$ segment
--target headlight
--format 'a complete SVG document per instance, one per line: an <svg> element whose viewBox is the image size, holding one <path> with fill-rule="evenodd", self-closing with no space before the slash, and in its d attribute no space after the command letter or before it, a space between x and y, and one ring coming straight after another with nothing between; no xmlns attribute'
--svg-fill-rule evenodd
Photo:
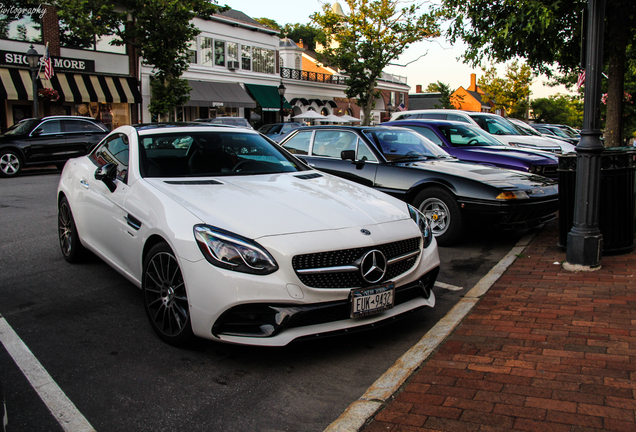
<svg viewBox="0 0 636 432"><path fill-rule="evenodd" d="M517 190L519 191L508 191L500 193L495 199L502 200L526 199L530 198L529 197L528 194L524 191Z"/></svg>
<svg viewBox="0 0 636 432"><path fill-rule="evenodd" d="M194 228L194 235L200 249L207 261L214 265L222 268L240 272L262 275L273 273L279 268L274 259L264 248L253 241L229 232L205 225L196 225Z"/></svg>
<svg viewBox="0 0 636 432"><path fill-rule="evenodd" d="M407 204L411 218L413 219L420 229L423 241L423 248L427 248L431 243L433 238L433 234L428 221L426 217L417 209L411 205Z"/></svg>

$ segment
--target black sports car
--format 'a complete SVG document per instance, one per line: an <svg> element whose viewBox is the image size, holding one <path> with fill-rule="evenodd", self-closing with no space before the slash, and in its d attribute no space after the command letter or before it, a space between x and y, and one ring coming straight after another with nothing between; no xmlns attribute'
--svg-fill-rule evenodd
<svg viewBox="0 0 636 432"><path fill-rule="evenodd" d="M522 229L538 225L554 218L558 209L558 186L556 181L538 175L463 162L458 160L410 129L394 127L334 126L305 126L291 133L281 144L286 149L305 161L312 167L372 187L399 198L419 208L429 219L439 245L450 245L459 241L468 222L492 224L499 229Z"/></svg>
<svg viewBox="0 0 636 432"><path fill-rule="evenodd" d="M34 118L22 120L12 126L0 135L0 177L7 177L16 176L24 166L37 166L56 165L60 170L68 159L81 156L86 154L107 135L108 129L100 122L90 117L72 116L52 116L39 119Z"/></svg>

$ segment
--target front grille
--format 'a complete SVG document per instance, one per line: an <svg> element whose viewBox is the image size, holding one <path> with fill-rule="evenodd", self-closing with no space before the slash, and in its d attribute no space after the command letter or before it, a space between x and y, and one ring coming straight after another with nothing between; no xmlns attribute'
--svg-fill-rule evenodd
<svg viewBox="0 0 636 432"><path fill-rule="evenodd" d="M369 247L323 252L294 256L292 260L293 267L300 280L307 286L317 288L354 288L368 285L363 279L359 271L345 271L314 274L300 274L297 270L318 269L346 266L358 266L357 262L369 251L375 249L381 251L388 261L410 253L419 252L421 238L417 237L405 240ZM378 283L392 279L410 270L417 260L418 254L410 258L389 264L383 280Z"/></svg>

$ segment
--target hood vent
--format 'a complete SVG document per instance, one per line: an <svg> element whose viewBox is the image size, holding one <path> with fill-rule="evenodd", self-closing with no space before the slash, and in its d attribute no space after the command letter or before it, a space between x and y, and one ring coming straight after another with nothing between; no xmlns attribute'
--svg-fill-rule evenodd
<svg viewBox="0 0 636 432"><path fill-rule="evenodd" d="M322 174L316 173L310 173L312 174L307 174L295 176L296 178L303 179L310 179L322 177Z"/></svg>
<svg viewBox="0 0 636 432"><path fill-rule="evenodd" d="M224 184L216 180L183 180L181 181L164 181L164 183L172 185L217 185Z"/></svg>

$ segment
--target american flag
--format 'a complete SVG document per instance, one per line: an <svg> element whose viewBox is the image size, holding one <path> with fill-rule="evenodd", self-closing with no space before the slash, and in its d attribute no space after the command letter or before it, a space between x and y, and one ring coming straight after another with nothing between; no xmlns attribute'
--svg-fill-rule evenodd
<svg viewBox="0 0 636 432"><path fill-rule="evenodd" d="M50 80L51 77L54 76L54 71L51 56L50 58L48 47L48 43L47 43L43 57L44 69L44 76L46 80Z"/></svg>
<svg viewBox="0 0 636 432"><path fill-rule="evenodd" d="M584 85L585 79L585 70L583 70L579 75L577 81L577 90L578 90Z"/></svg>
<svg viewBox="0 0 636 432"><path fill-rule="evenodd" d="M405 110L405 106L404 103L402 103L397 107L397 111L401 111Z"/></svg>

